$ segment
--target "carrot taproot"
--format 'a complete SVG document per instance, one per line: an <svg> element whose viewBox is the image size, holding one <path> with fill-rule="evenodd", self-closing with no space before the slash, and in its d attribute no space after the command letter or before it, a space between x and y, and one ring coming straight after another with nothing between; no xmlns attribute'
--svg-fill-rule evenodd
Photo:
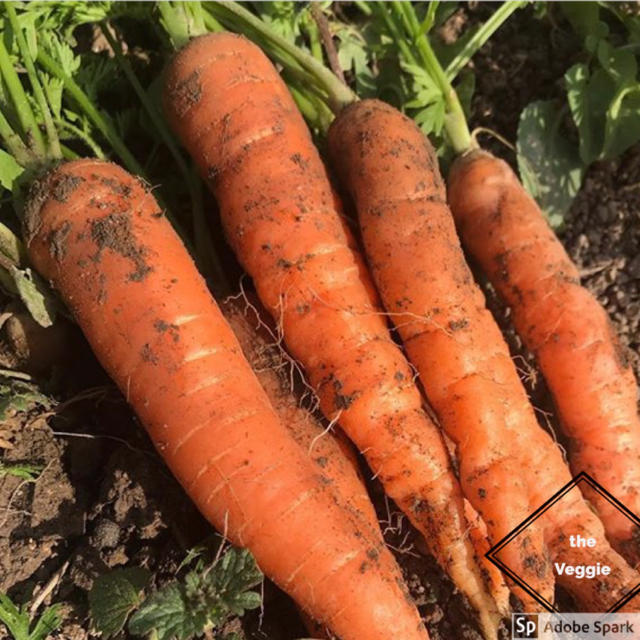
<svg viewBox="0 0 640 640"><path fill-rule="evenodd" d="M381 534L376 513L359 471L358 462L351 445L337 427L330 429L319 420L312 412L301 406L301 395L307 392L297 373L291 370L295 363L283 354L282 347L278 342L270 318L265 318L261 313L260 303L249 294L244 293L241 297L249 299L246 304L235 298L229 298L221 302L220 307L239 342L246 357L283 424L308 458L315 464L320 474L332 487L341 506L347 510L361 528L368 529L371 536L379 541Z"/></svg>
<svg viewBox="0 0 640 640"><path fill-rule="evenodd" d="M305 454L316 466L325 483L329 484L341 507L352 517L363 534L376 542L381 541L381 533L376 513L359 471L358 461L352 445L336 426L332 430L322 425L316 415L302 406L303 398L309 394L294 362L284 352L276 336L275 329L260 304L251 293L242 291L236 296L228 297L220 303L220 308L239 342L244 353L281 421ZM316 638L332 638L325 626L319 623L301 609L300 617L310 636Z"/></svg>
<svg viewBox="0 0 640 640"><path fill-rule="evenodd" d="M487 526L483 519L466 498L464 502L470 540L476 552L480 566L485 578L485 582L497 605L499 611L506 611L510 610L509 595L509 590L502 573L498 567L489 560L487 556L491 548Z"/></svg>
<svg viewBox="0 0 640 640"><path fill-rule="evenodd" d="M425 412L408 363L390 336L384 317L371 304L371 295L361 258L356 254L336 206L327 173L304 122L279 74L260 49L242 37L222 33L196 38L177 54L166 75L164 102L169 121L198 166L218 202L227 239L252 278L261 301L279 325L291 354L303 365L320 401L322 411L330 421L338 421L393 498L423 535L440 564L481 614L488 635L494 635L499 617L484 584L467 536L462 496L440 434Z"/></svg>
<svg viewBox="0 0 640 640"><path fill-rule="evenodd" d="M389 105L371 99L349 106L337 117L329 132L329 150L335 169L355 201L366 253L379 293L402 338L409 357L417 367L423 387L445 430L456 444L462 485L471 504L482 514L494 545L571 479L559 449L538 424L504 340L465 261L445 195L433 148L415 124ZM586 610L606 610L635 583L635 572L607 543L602 525L577 490L568 493L558 509L550 509L530 529L504 548L500 558L551 603L555 579L568 587ZM584 557L584 552L569 549L569 535L578 533L596 538L599 558L611 567L612 573L595 588L592 581L572 579L553 570L548 559ZM532 608L536 604L527 596L525 603Z"/></svg>
<svg viewBox="0 0 640 640"><path fill-rule="evenodd" d="M557 408L561 423L571 440L570 460L574 474L585 471L636 514L640 514L640 421L637 408L637 383L606 312L591 293L580 284L580 274L535 202L526 192L514 173L505 162L484 151L473 151L456 160L449 176L449 194L452 210L464 243L511 309L514 326L527 346L536 356ZM640 531L637 525L601 495L592 491L587 494L597 508L611 542L632 564L640 563Z"/></svg>
<svg viewBox="0 0 640 640"><path fill-rule="evenodd" d="M80 160L62 165L37 182L25 212L25 235L32 264L57 288L101 362L140 417L158 451L203 514L236 545L249 547L262 570L311 614L344 640L385 639L390 635L425 640L428 636L402 582L400 571L386 547L367 541L335 502L332 493L278 419L235 338L187 252L147 188L116 165L92 160Z"/></svg>

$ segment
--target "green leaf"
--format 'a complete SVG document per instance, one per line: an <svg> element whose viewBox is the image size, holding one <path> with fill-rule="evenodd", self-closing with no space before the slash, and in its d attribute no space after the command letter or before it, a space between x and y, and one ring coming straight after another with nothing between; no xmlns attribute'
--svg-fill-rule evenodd
<svg viewBox="0 0 640 640"><path fill-rule="evenodd" d="M16 464L6 465L0 462L0 478L4 476L11 476L32 482L36 480L44 468L42 465L22 464Z"/></svg>
<svg viewBox="0 0 640 640"><path fill-rule="evenodd" d="M197 635L204 630L207 620L206 612L192 607L186 598L183 586L177 583L173 582L159 590L146 599L139 609L131 618L128 625L129 632L136 635L156 634L157 640L170 640L175 637L181 640Z"/></svg>
<svg viewBox="0 0 640 640"><path fill-rule="evenodd" d="M0 150L0 183L5 190L12 191L15 180L21 175L24 170L16 161L13 156L1 149Z"/></svg>
<svg viewBox="0 0 640 640"><path fill-rule="evenodd" d="M637 73L637 64L635 56L630 50L622 48L615 49L611 44L604 40L601 40L598 46L597 53L598 60L605 71L609 74L611 78L618 86L625 85L629 85L635 82Z"/></svg>
<svg viewBox="0 0 640 640"><path fill-rule="evenodd" d="M31 621L25 606L19 608L15 606L9 597L4 594L0 593L0 623L4 624L11 635L13 640L44 640L50 636L60 625L63 619L60 613L60 606L56 605L46 608L42 615L35 623L32 630L30 632Z"/></svg>
<svg viewBox="0 0 640 640"><path fill-rule="evenodd" d="M0 253L14 264L18 266L23 259L25 250L22 242L12 230L4 224L0 222Z"/></svg>
<svg viewBox="0 0 640 640"><path fill-rule="evenodd" d="M37 405L41 406L48 410L53 406L52 400L40 392L35 385L16 380L0 385L0 420L5 419L10 411L15 412L27 412Z"/></svg>
<svg viewBox="0 0 640 640"><path fill-rule="evenodd" d="M30 640L29 635L29 628L30 622L28 614L22 611L16 607L9 597L0 592L0 623L4 624L14 640Z"/></svg>
<svg viewBox="0 0 640 640"><path fill-rule="evenodd" d="M113 636L122 630L130 613L140 604L140 595L148 583L151 576L147 570L137 567L118 569L100 576L96 579L89 594L89 601L92 619L96 629L107 637Z"/></svg>
<svg viewBox="0 0 640 640"><path fill-rule="evenodd" d="M303 10L307 10L303 3L291 2L288 0L276 0L274 1L265 1L257 3L256 8L257 12L263 21L270 25L275 32L291 42L296 44L301 34L301 29Z"/></svg>
<svg viewBox="0 0 640 640"><path fill-rule="evenodd" d="M580 137L579 148L580 156L585 164L589 164L593 158L597 156L602 145L593 140L596 133L591 125L592 114L587 89L589 81L589 70L586 64L579 63L573 66L566 72L564 77L569 107Z"/></svg>
<svg viewBox="0 0 640 640"><path fill-rule="evenodd" d="M52 633L59 628L62 622L63 618L60 613L61 607L57 604L47 607L39 619L30 633L29 640L44 640Z"/></svg>
<svg viewBox="0 0 640 640"><path fill-rule="evenodd" d="M426 135L434 134L438 136L441 132L444 124L445 112L445 105L443 101L439 101L419 111L413 115L414 120L425 134Z"/></svg>
<svg viewBox="0 0 640 640"><path fill-rule="evenodd" d="M605 128L604 143L602 154L602 158L614 158L619 156L630 147L640 140L640 85L622 88L618 93L607 111Z"/></svg>
<svg viewBox="0 0 640 640"><path fill-rule="evenodd" d="M608 28L605 22L600 20L600 8L597 2L584 1L559 2L561 10L567 18L578 35L583 38L591 37L597 39L608 36Z"/></svg>
<svg viewBox="0 0 640 640"><path fill-rule="evenodd" d="M559 225L570 206L581 185L585 167L576 148L560 134L559 129L562 114L555 101L537 101L526 106L521 115L518 129L517 152L518 165L522 181L526 189L536 200L554 226Z"/></svg>
<svg viewBox="0 0 640 640"><path fill-rule="evenodd" d="M363 34L357 29L351 25L342 25L335 31L339 64L344 71L353 73L356 83L356 92L363 97L372 97L375 93L375 78L371 68L371 50Z"/></svg>
<svg viewBox="0 0 640 640"><path fill-rule="evenodd" d="M12 266L9 271L21 299L36 322L44 327L48 327L52 325L55 319L55 305L51 296L43 282L38 277L33 274L29 268L22 269Z"/></svg>
<svg viewBox="0 0 640 640"><path fill-rule="evenodd" d="M168 640L172 638L183 640L199 634L208 628L220 628L231 615L242 616L246 610L260 606L261 598L259 594L248 590L261 582L262 576L251 554L245 550L229 549L216 563L206 568L199 560L195 569L189 572L181 582L173 581L147 598L129 621L128 629L133 634L140 635L155 634L158 640Z"/></svg>

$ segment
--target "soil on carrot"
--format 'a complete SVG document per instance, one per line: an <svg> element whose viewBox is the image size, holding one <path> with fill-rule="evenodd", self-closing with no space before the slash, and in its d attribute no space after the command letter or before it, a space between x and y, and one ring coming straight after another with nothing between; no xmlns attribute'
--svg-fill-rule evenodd
<svg viewBox="0 0 640 640"><path fill-rule="evenodd" d="M7 592L18 603L31 602L46 591L43 603L62 602L66 621L57 636L66 640L85 640L94 637L88 615L87 593L97 575L119 566L141 566L151 570L154 587L172 579L187 550L211 535L211 531L162 463L126 403L99 368L87 346L80 339L71 362L43 376L44 391L53 394L60 402L52 416L49 408L37 405L26 412L9 412L0 424L0 461L5 465L27 463L43 468L33 482L0 472L0 592ZM640 145L619 160L592 167L559 235L583 273L583 281L607 308L636 371L640 373L640 229L636 204L640 189ZM562 74L573 61L576 50L561 22L535 19L531 7L516 12L473 61L477 82L471 125L491 128L515 143L519 113L531 100L560 96ZM475 640L481 637L469 607L424 548L419 538L393 504L385 500L378 483L369 484L388 544L392 547L433 640ZM241 640L293 640L307 635L292 602L272 584L265 583L262 608L231 622L225 633L235 632ZM487 288L489 303L504 330L543 425L559 435L549 395L531 357L522 348L509 323L509 315ZM472 8L463 5L443 31L442 38L455 39L466 23L485 19L490 8L480 2ZM481 142L513 164L513 153L487 136ZM227 254L224 261L236 278L237 266ZM222 239L216 237L216 248L222 250Z"/></svg>

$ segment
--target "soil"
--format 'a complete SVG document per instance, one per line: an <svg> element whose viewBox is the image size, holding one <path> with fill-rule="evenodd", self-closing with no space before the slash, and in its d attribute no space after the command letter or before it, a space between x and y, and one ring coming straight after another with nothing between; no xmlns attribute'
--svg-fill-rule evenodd
<svg viewBox="0 0 640 640"><path fill-rule="evenodd" d="M37 405L26 412L12 412L0 424L0 461L6 465L19 462L42 465L43 470L33 483L8 475L0 476L0 592L8 593L17 603L30 602L47 590L43 603L62 602L66 619L57 637L67 640L86 640L94 636L88 616L87 594L96 576L118 566L140 566L151 570L153 587L172 579L187 550L211 535L211 531L162 463L126 403L99 368L85 343L76 335L72 366L44 377L45 390L58 398L54 412ZM640 150L637 146L619 160L592 166L559 235L582 271L584 283L608 309L638 374L640 370L640 229L637 200L640 189ZM560 96L562 75L577 55L576 44L558 19L536 20L531 7L518 11L473 60L477 81L471 124L495 130L510 141L515 141L519 114L529 101ZM475 640L481 637L467 604L423 548L421 541L392 503L385 500L379 485L372 481L370 489L390 546L394 551L433 640ZM263 607L224 629L236 632L241 640L290 640L307 635L290 600L268 581L264 586ZM508 312L486 287L490 306L503 327L544 426L557 431L549 396L531 358L510 328ZM457 12L442 37L455 38L464 24L485 18L490 8L480 3ZM482 143L513 164L513 153L491 137L482 138Z"/></svg>

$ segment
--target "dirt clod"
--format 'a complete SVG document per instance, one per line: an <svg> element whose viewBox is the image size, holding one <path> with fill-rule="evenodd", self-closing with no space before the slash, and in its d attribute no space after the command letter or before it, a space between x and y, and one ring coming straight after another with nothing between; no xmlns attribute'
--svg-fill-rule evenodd
<svg viewBox="0 0 640 640"><path fill-rule="evenodd" d="M128 259L133 263L135 270L130 273L128 277L130 281L141 281L153 270L146 262L146 249L138 244L132 233L130 214L126 213L112 213L101 218L94 219L91 224L91 235L99 250L95 258L98 262L104 249L109 249Z"/></svg>

